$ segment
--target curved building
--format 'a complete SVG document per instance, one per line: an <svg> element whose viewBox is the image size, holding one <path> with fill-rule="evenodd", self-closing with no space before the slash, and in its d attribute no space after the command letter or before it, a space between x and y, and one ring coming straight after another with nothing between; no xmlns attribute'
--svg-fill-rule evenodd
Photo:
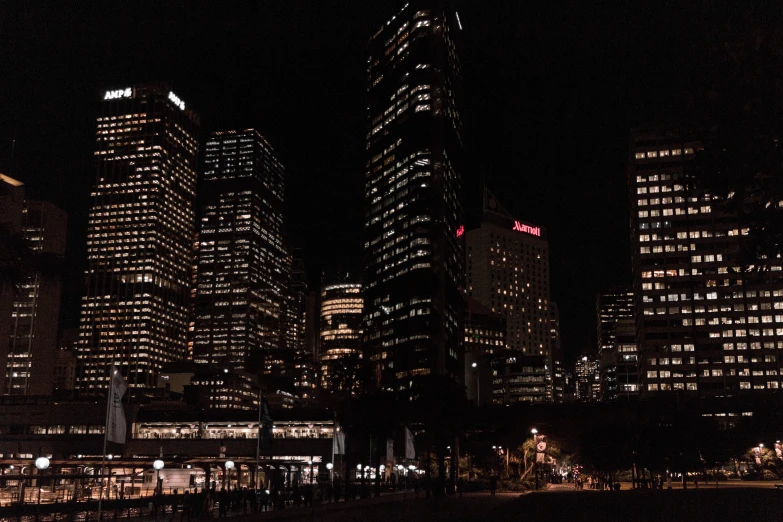
<svg viewBox="0 0 783 522"><path fill-rule="evenodd" d="M341 282L324 285L321 294L320 323L320 339L319 360L321 368L321 388L331 391L356 391L360 385L359 375L362 356L361 345L363 300L361 283L353 282Z"/></svg>

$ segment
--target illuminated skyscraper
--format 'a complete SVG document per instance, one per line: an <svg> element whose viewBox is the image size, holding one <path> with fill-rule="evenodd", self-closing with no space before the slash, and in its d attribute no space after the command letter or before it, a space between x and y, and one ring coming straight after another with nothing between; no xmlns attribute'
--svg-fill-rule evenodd
<svg viewBox="0 0 783 522"><path fill-rule="evenodd" d="M227 365L237 368L245 368L248 356L253 350L283 348L286 342L285 327L286 295L290 257L286 252L282 239L283 213L284 169L272 147L257 130L248 129L240 131L222 131L213 133L206 143L201 220L199 228L197 281L193 341L194 360L198 363Z"/></svg>
<svg viewBox="0 0 783 522"><path fill-rule="evenodd" d="M363 303L361 283L347 277L342 280L332 282L324 285L321 292L320 321L320 349L319 354L321 387L326 390L353 392L359 391L362 356L362 319Z"/></svg>
<svg viewBox="0 0 783 522"><path fill-rule="evenodd" d="M187 319L193 243L199 119L190 106L165 84L154 83L114 89L101 93L101 114L97 121L95 160L97 170L88 225L88 265L79 330L77 387L84 393L96 393L107 386L110 364L117 364L132 387L155 386L159 370L164 363L184 358L187 351Z"/></svg>
<svg viewBox="0 0 783 522"><path fill-rule="evenodd" d="M630 197L637 335L641 366L642 394L647 396L668 392L682 392L685 396L724 397L753 393L779 393L782 369L780 351L783 347L783 282L781 260L770 260L767 269L758 271L744 265L740 255L749 229L741 224L743 219L714 195L693 189L691 173L702 145L698 134L686 129L653 128L636 130L631 137L628 177Z"/></svg>
<svg viewBox="0 0 783 522"><path fill-rule="evenodd" d="M26 272L21 273L21 280L16 282L15 288L0 288L0 395L47 395L52 393L57 347L58 321L60 308L62 279L57 266L65 253L67 214L51 203L24 199L24 187L21 183L0 174L0 206L5 208L0 214L0 225L12 234L17 234L31 259L27 259L29 266L22 267ZM26 254L22 253L21 260L25 260Z"/></svg>
<svg viewBox="0 0 783 522"><path fill-rule="evenodd" d="M432 374L445 375L460 383L463 377L462 316L464 303L463 170L463 133L460 112L461 70L453 42L459 23L456 13L443 7L443 3L412 1L377 30L370 40L367 79L368 124L366 142L365 209L365 344L373 371L373 384L383 389L401 391L409 389L416 377Z"/></svg>
<svg viewBox="0 0 783 522"><path fill-rule="evenodd" d="M484 210L481 225L467 232L467 264L468 294L493 312L498 313L506 318L507 330L506 342L508 349L526 356L544 357L548 375L548 385L543 400L552 400L551 380L553 364L551 344L553 340L551 323L550 300L549 256L546 230L514 219L506 212L488 190L484 193Z"/></svg>

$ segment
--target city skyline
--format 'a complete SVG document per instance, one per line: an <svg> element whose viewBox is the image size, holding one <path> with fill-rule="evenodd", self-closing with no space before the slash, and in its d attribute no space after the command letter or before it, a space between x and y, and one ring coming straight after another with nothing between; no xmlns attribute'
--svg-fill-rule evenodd
<svg viewBox="0 0 783 522"><path fill-rule="evenodd" d="M531 520L780 518L775 504L783 479L783 71L783 11L705 0L689 5L513 3L497 6L463 0L386 0L331 3L295 0L283 3L173 5L168 3L9 7L0 19L6 73L0 75L0 177L0 520L143 518L263 518L285 508L287 517L388 519Z"/></svg>
<svg viewBox="0 0 783 522"><path fill-rule="evenodd" d="M91 109L96 93L109 86L151 78L171 80L207 117L202 129L258 127L279 152L291 178L287 220L294 242L304 248L309 281L316 282L322 269L338 264L349 270L361 269L361 208L341 205L326 212L315 204L322 195L362 197L365 51L371 32L402 4L391 2L346 5L343 10L298 1L285 8L248 8L231 11L215 7L199 7L186 22L175 7L158 6L157 17L125 5L108 12L85 8L77 11L35 10L9 13L9 65L19 74L2 76L0 91L17 101L0 124L0 171L24 181L35 198L53 201L71 214L63 325L75 327L81 287L77 280L85 267L86 198L82 187L91 182ZM680 17L662 10L576 6L507 7L504 14L459 1L455 3L461 16L466 92L472 115L467 127L482 129L475 136L476 169L512 215L543 225L549 230L552 253L552 299L560 303L566 359L571 360L594 344L594 296L613 284L630 284L630 245L627 223L615 217L628 211L623 168L630 127L671 116L705 66L697 50L703 29L720 16L702 16L702 7L683 5ZM195 36L216 30L213 23L235 28L236 39L215 46ZM28 28L48 20L52 30L42 35ZM69 54L58 44L63 39L82 52ZM45 52L46 60L24 60L19 57ZM591 234L572 224L588 218ZM135 36L139 30L155 38L142 42ZM40 78L32 87L21 79ZM234 53L238 41L247 45ZM184 52L188 44L198 53ZM595 35L589 47L582 43Z"/></svg>

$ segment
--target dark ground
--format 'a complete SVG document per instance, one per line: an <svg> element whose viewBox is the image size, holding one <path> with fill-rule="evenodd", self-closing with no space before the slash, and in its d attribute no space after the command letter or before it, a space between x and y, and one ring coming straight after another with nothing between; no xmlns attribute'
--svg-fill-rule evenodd
<svg viewBox="0 0 783 522"><path fill-rule="evenodd" d="M731 520L764 521L783 520L783 492L772 489L729 488L723 489L600 492L594 491L553 491L523 495L507 493L492 497L484 493L467 495L461 499L451 497L435 503L432 499L418 499L396 500L373 506L357 502L349 508L333 511L317 509L274 513L257 517L259 521L279 518L290 520L361 522L468 521L504 521L508 520L537 521L708 521Z"/></svg>

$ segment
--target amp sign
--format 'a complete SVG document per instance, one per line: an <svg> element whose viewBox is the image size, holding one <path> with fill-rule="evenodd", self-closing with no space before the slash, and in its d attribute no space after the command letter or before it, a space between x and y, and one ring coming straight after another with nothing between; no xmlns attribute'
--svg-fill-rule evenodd
<svg viewBox="0 0 783 522"><path fill-rule="evenodd" d="M132 98L132 88L128 87L128 88L113 90L106 91L104 96L104 100L109 100L127 98Z"/></svg>

